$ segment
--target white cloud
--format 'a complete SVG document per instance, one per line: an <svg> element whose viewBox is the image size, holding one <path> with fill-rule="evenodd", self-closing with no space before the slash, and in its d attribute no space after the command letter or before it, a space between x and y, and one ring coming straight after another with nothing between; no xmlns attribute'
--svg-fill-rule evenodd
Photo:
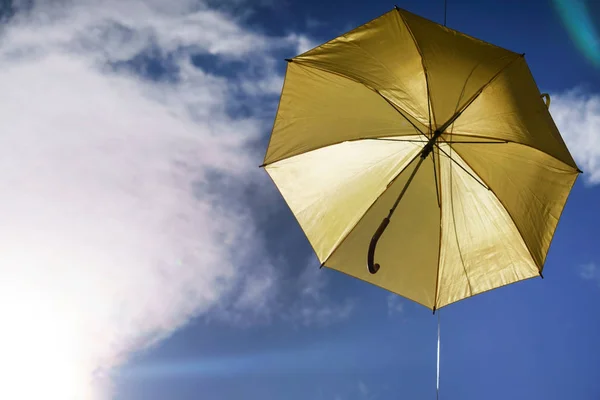
<svg viewBox="0 0 600 400"><path fill-rule="evenodd" d="M43 40L47 44L62 48L94 50L97 57L110 60L129 59L151 44L156 44L164 53L186 48L206 51L211 54L239 58L252 54L259 56L267 47L285 45L286 38L276 40L247 30L238 24L235 18L205 7L200 2L193 0L176 0L168 4L155 0L122 1L112 0L103 1L101 5L91 0L59 0L37 2L33 13L24 14L22 18L17 18L12 24L24 29L10 30L7 35L5 50L13 50L39 45L40 33L44 34ZM55 24L60 21L65 24L58 29L48 30L48 22Z"/></svg>
<svg viewBox="0 0 600 400"><path fill-rule="evenodd" d="M287 37L289 41L296 44L296 53L299 54L303 53L315 47L320 44L312 39L305 35L292 34Z"/></svg>
<svg viewBox="0 0 600 400"><path fill-rule="evenodd" d="M564 93L552 95L550 111L574 158L584 172L584 180L589 184L600 184L600 95L588 94L580 90L575 90Z"/></svg>
<svg viewBox="0 0 600 400"><path fill-rule="evenodd" d="M16 400L44 399L54 400L103 398L108 392L106 377L134 351L141 350L172 333L194 316L212 309L225 298L259 308L273 285L272 270L249 210L238 204L242 193L232 189L225 194L214 188L212 174L219 173L236 182L252 182L262 178L257 155L247 149L264 134L267 124L256 118L232 118L227 111L234 91L244 91L244 85L193 67L188 56L194 52L210 53L222 59L244 59L264 66L251 97L273 94L274 63L268 51L293 44L289 38L270 38L245 30L233 17L210 10L192 0L160 1L62 1L36 2L32 9L21 13L3 28L0 44L0 116L3 132L0 142L0 195L2 202L0 233L0 312L3 329L0 344L0 398ZM111 63L127 60L152 48L171 58L179 72L176 80L144 80L131 70L113 71ZM250 266L261 279L248 279Z"/></svg>

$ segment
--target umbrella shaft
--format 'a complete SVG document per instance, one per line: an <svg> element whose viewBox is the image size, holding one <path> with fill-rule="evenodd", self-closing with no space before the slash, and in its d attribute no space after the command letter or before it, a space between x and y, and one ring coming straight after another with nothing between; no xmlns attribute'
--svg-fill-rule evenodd
<svg viewBox="0 0 600 400"><path fill-rule="evenodd" d="M421 153L421 158L424 159L430 154L434 147L435 143L437 140L441 135L442 131L438 130L436 130L433 135L426 144L423 149Z"/></svg>
<svg viewBox="0 0 600 400"><path fill-rule="evenodd" d="M420 154L420 158L418 162L403 188L401 192L390 210L387 218L390 219L413 179L416 174L421 166L424 160L426 159L433 149L436 141L441 135L441 131L436 130L433 135L426 144L423 148Z"/></svg>
<svg viewBox="0 0 600 400"><path fill-rule="evenodd" d="M398 197L390 210L387 219L391 219L392 216L399 203L403 197L409 186L419 169L426 157L427 156L423 157L423 153L422 153L418 162L407 181Z"/></svg>
<svg viewBox="0 0 600 400"><path fill-rule="evenodd" d="M369 245L367 256L367 263L368 269L371 274L375 274L380 269L380 265L376 263L374 259L377 243L387 227L394 212L398 205L425 159L427 158L433 149L436 141L442 133L437 129L419 154L419 160L392 207L389 212L388 216L382 222L377 230L374 234Z"/></svg>

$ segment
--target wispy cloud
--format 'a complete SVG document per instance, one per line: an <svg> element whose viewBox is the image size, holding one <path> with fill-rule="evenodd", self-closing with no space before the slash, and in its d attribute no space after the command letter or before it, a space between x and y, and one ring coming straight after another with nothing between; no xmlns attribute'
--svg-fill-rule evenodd
<svg viewBox="0 0 600 400"><path fill-rule="evenodd" d="M584 180L589 184L600 184L600 95L587 93L582 90L574 90L560 94L553 94L550 111L576 161L584 172Z"/></svg>
<svg viewBox="0 0 600 400"><path fill-rule="evenodd" d="M579 272L580 277L586 280L592 281L596 283L600 288L600 268L597 264L593 263L589 263L581 266Z"/></svg>
<svg viewBox="0 0 600 400"><path fill-rule="evenodd" d="M392 293L388 295L387 299L388 315L402 314L404 311L404 303L401 297Z"/></svg>
<svg viewBox="0 0 600 400"><path fill-rule="evenodd" d="M302 264L291 264L287 261L279 259L270 260L270 264L261 268L263 272L253 271L244 281L244 287L239 287L237 300L232 304L226 304L208 318L224 321L243 327L259 324L267 324L279 321L284 321L299 327L324 327L341 322L349 318L355 309L355 302L353 298L333 292L328 273L333 271L321 270L313 255L310 262L302 268Z"/></svg>
<svg viewBox="0 0 600 400"><path fill-rule="evenodd" d="M328 24L324 21L323 21L318 18L311 17L307 17L305 21L306 27L310 30L319 28L324 26Z"/></svg>
<svg viewBox="0 0 600 400"><path fill-rule="evenodd" d="M382 397L382 388L375 388L372 386L368 386L364 381L360 380L358 382L358 396L354 396L351 398L357 398L363 400L374 400L378 399Z"/></svg>
<svg viewBox="0 0 600 400"><path fill-rule="evenodd" d="M105 398L110 390L106 376L132 354L170 335L194 316L209 311L224 302L260 308L274 286L271 263L249 208L242 203L244 184L260 184L262 175L256 166L261 156L251 151L267 130L268 123L251 112L236 117L229 111L240 95L253 99L249 104L261 104L260 100L276 93L273 51L302 45L300 37L271 38L248 30L233 17L210 9L196 1L129 0L100 2L58 0L31 3L4 26L0 44L2 145L0 149L0 193L2 205L0 268L0 311L4 328L0 345L0 399L44 398L49 400ZM204 54L227 63L244 62L232 78L194 64L194 54ZM144 72L135 61L146 54L173 67L166 76ZM256 82L251 91L245 88L248 81Z"/></svg>
<svg viewBox="0 0 600 400"><path fill-rule="evenodd" d="M362 398L367 398L369 394L369 390L367 386L363 381L359 381L358 384L358 388Z"/></svg>
<svg viewBox="0 0 600 400"><path fill-rule="evenodd" d="M355 308L355 302L350 298L346 298L340 302L335 295L328 293L328 271L319 269L318 263L312 262L305 268L297 279L297 287L300 294L289 308L287 313L288 318L305 326L319 325L322 326L328 325L342 321L348 318Z"/></svg>

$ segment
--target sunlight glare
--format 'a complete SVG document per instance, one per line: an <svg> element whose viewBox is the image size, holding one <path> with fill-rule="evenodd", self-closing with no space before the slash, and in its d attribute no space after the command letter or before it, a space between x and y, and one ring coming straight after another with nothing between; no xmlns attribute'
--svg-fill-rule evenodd
<svg viewBox="0 0 600 400"><path fill-rule="evenodd" d="M0 294L0 313L3 321L0 339L0 375L2 383L0 387L0 398L15 400L74 400L89 399L86 388L79 385L86 380L78 355L82 354L74 334L77 330L72 316L65 315L58 302L50 302L42 293L32 286L11 282Z"/></svg>

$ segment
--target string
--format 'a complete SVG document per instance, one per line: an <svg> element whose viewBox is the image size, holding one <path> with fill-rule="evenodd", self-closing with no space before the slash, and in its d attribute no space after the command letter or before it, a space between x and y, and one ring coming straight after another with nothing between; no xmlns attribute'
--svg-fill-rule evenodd
<svg viewBox="0 0 600 400"><path fill-rule="evenodd" d="M436 393L436 400L439 400L440 375L440 314L438 309L437 318L438 322L437 339L437 374Z"/></svg>

